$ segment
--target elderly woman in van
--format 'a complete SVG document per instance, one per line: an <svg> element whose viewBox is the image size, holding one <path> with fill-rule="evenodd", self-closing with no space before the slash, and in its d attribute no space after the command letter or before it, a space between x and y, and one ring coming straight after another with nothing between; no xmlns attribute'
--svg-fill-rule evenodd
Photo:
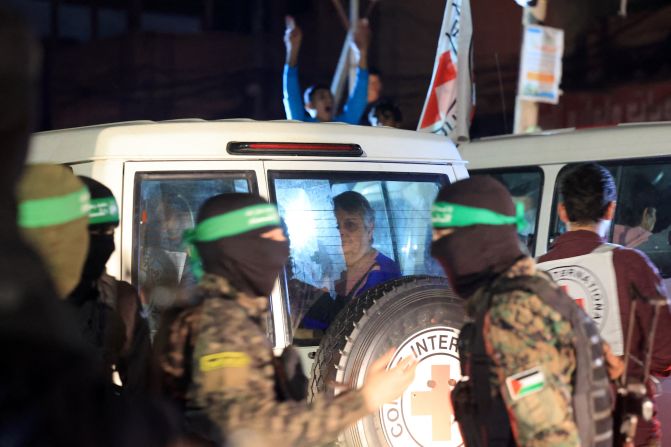
<svg viewBox="0 0 671 447"><path fill-rule="evenodd" d="M346 191L334 197L334 211L341 240L341 245L346 267L334 284L336 295L335 300L327 293L323 293L310 308L300 324L304 329L326 330L335 317L353 298L378 285L401 276L401 272L397 263L377 250L373 246L373 234L375 226L375 212L366 198L360 193L353 191Z"/></svg>
<svg viewBox="0 0 671 447"><path fill-rule="evenodd" d="M362 194L354 191L347 191L333 198L334 210L341 239L342 249L347 269L342 272L340 279L334 284L337 296L347 302L352 298L376 285L401 276L400 269L396 263L373 247L373 233L375 225L375 213L368 201Z"/></svg>

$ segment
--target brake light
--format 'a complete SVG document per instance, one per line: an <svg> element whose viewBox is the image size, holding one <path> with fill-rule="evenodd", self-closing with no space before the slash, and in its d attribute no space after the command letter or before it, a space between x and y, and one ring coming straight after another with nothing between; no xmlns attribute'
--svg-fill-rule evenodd
<svg viewBox="0 0 671 447"><path fill-rule="evenodd" d="M266 142L256 143L232 142L227 144L227 151L232 154L256 154L279 155L295 155L299 156L303 155L320 156L342 156L357 157L363 154L361 147L357 144L323 143L276 143Z"/></svg>

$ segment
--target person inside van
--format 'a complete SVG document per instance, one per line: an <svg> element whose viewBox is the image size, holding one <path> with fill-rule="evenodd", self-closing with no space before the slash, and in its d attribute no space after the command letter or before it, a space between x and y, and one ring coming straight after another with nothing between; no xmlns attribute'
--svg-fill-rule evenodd
<svg viewBox="0 0 671 447"><path fill-rule="evenodd" d="M396 263L373 247L373 233L375 226L375 213L367 199L360 193L353 191L347 191L334 197L334 211L340 235L342 249L347 269L342 272L340 279L335 284L336 293L347 302L357 295L379 284L401 276L400 269Z"/></svg>
<svg viewBox="0 0 671 447"><path fill-rule="evenodd" d="M643 176L636 176L630 189L632 191L629 200L624 201L624 205L620 213L619 222L615 224L613 231L613 236L612 241L617 244L632 248L638 247L647 241L653 233L654 228L657 221L657 197L655 189Z"/></svg>
<svg viewBox="0 0 671 447"><path fill-rule="evenodd" d="M293 17L286 16L286 30L284 39L287 53L283 76L284 105L287 119L315 122L324 122L335 121L358 125L367 103L368 75L367 54L370 41L370 30L367 19L363 19L358 23L352 39L352 48L359 60L356 79L354 88L341 113L336 115L335 102L333 95L328 87L322 84L314 85L306 89L302 101L298 77L298 55L302 41L302 31L296 24Z"/></svg>
<svg viewBox="0 0 671 447"><path fill-rule="evenodd" d="M346 304L368 290L382 283L401 277L401 272L397 263L373 247L373 233L375 226L375 212L366 198L361 194L355 191L346 191L333 198L335 216L340 236L343 256L345 260L345 268L334 285L336 294L335 300L327 291L323 293L310 308L302 321L302 328L323 330L327 329L335 317Z"/></svg>

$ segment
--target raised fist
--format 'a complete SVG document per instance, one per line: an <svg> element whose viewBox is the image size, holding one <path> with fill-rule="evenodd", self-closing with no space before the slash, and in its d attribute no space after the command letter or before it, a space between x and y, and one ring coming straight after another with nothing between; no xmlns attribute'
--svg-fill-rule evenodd
<svg viewBox="0 0 671 447"><path fill-rule="evenodd" d="M354 49L360 51L365 51L369 48L371 37L371 31L368 19L364 18L359 20L356 25L353 36L353 43L355 47Z"/></svg>
<svg viewBox="0 0 671 447"><path fill-rule="evenodd" d="M293 17L288 15L285 18L286 29L284 37L285 46L287 47L287 51L289 51L293 48L297 48L300 47L302 39L302 33L301 28L297 26Z"/></svg>

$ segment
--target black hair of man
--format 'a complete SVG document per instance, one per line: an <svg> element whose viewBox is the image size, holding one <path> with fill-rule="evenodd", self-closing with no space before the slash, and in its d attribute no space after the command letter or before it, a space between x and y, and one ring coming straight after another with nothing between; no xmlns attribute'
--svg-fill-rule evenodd
<svg viewBox="0 0 671 447"><path fill-rule="evenodd" d="M327 84L319 83L310 86L305 90L303 100L304 98L304 104L312 103L315 93L320 90L327 90L331 94L330 88Z"/></svg>
<svg viewBox="0 0 671 447"><path fill-rule="evenodd" d="M376 67L370 66L368 70L369 73L369 77L371 75L375 75L381 78L382 76L382 74L380 70Z"/></svg>
<svg viewBox="0 0 671 447"><path fill-rule="evenodd" d="M368 227L373 226L375 219L375 212L366 198L361 194L355 191L347 191L338 195L333 198L334 210L342 210L349 213L356 213L361 215Z"/></svg>
<svg viewBox="0 0 671 447"><path fill-rule="evenodd" d="M368 115L369 117L369 121L372 122L375 116L379 121L380 117L393 117L394 121L398 123L402 123L402 114L400 108L396 104L389 100L380 100L375 102L370 111Z"/></svg>
<svg viewBox="0 0 671 447"><path fill-rule="evenodd" d="M610 203L616 201L617 197L615 182L610 172L604 167L595 163L584 163L570 168L560 179L560 192L569 220L576 223L585 224L596 223L603 219Z"/></svg>

